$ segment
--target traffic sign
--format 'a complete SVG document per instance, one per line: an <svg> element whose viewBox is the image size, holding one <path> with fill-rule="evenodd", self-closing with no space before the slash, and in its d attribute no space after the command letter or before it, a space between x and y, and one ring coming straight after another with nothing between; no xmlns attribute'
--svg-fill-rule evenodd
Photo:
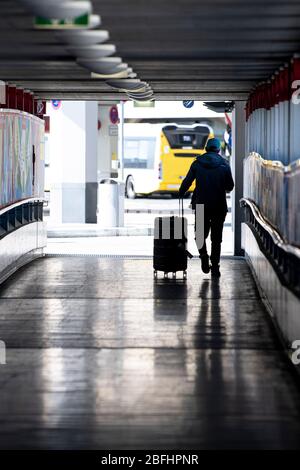
<svg viewBox="0 0 300 470"><path fill-rule="evenodd" d="M53 109L57 110L61 108L62 104L61 100L51 100L51 102Z"/></svg>
<svg viewBox="0 0 300 470"><path fill-rule="evenodd" d="M45 114L46 112L46 110L44 106L44 102L40 100L38 101L37 102L36 108L37 110L37 114L40 115Z"/></svg>
<svg viewBox="0 0 300 470"><path fill-rule="evenodd" d="M183 101L183 105L185 108L189 108L188 109L193 107L194 105L194 101L192 100L185 100Z"/></svg>
<svg viewBox="0 0 300 470"><path fill-rule="evenodd" d="M111 107L110 112L110 119L111 123L115 125L118 124L119 120L118 108L115 105Z"/></svg>

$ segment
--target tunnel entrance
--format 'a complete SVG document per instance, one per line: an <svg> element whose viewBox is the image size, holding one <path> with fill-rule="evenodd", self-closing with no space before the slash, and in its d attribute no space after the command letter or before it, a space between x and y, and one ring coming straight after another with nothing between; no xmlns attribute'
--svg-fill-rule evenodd
<svg viewBox="0 0 300 470"><path fill-rule="evenodd" d="M102 452L142 450L155 453L207 449L298 449L300 428L299 372L300 224L299 95L300 73L299 40L300 1L216 0L137 1L111 0L72 1L2 0L0 10L0 189L0 449L47 450L96 449L98 462ZM179 214L176 194L194 157L201 160L206 138L215 136L223 142L222 153L231 166L236 187L227 200L229 209L224 228L223 254L235 254L221 261L221 270L209 270L207 254L189 263L187 276L154 275L152 257L154 218ZM189 196L183 200L189 231L188 250L197 255L193 231L194 219ZM228 99L235 106L232 113L210 108ZM48 204L43 217L45 173ZM46 129L46 151L44 160L44 125ZM211 102L207 109L200 100Z"/></svg>
<svg viewBox="0 0 300 470"><path fill-rule="evenodd" d="M196 157L204 153L207 140L216 136L221 142L221 156L231 164L232 134L232 114L208 109L201 101L181 101L163 101L140 103L131 102L121 103L72 102L48 103L47 110L50 120L50 132L46 134L45 193L48 203L45 209L45 218L48 223L48 254L80 254L108 256L136 256L151 257L153 249L154 219L159 216L179 214L178 188ZM114 208L101 192L103 185L98 184L109 180L116 181L123 186L124 197L121 206L123 213L118 221L111 217ZM192 186L183 201L184 214L188 221L189 251L194 255L198 255L194 237L194 212L191 207ZM227 199L229 209L224 226L222 255L233 255L232 218L232 199L229 193ZM111 185L108 190L115 191L118 185Z"/></svg>

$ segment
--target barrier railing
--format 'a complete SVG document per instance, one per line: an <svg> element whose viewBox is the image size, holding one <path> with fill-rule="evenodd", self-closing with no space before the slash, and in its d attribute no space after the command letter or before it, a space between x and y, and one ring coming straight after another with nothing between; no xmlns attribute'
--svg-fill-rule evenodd
<svg viewBox="0 0 300 470"><path fill-rule="evenodd" d="M251 229L261 250L272 265L281 283L300 298L300 249L291 245L286 243L279 233L271 226L266 222L255 203L244 197L240 202L245 211L245 222Z"/></svg>
<svg viewBox="0 0 300 470"><path fill-rule="evenodd" d="M4 238L5 236L21 227L31 223L36 222L43 221L43 208L44 200L37 198L30 198L17 202L4 208L0 210L0 239Z"/></svg>
<svg viewBox="0 0 300 470"><path fill-rule="evenodd" d="M286 220L287 228L287 238L289 242L293 245L300 246L300 159L295 162L288 167L285 175L286 187L287 198L286 199L286 210L287 216Z"/></svg>
<svg viewBox="0 0 300 470"><path fill-rule="evenodd" d="M281 162L264 160L258 153L251 153L244 161L244 197L252 201L256 204L265 220L276 230L279 232L285 242L295 246L300 246L300 222L299 218L300 210L300 159L289 166L284 166Z"/></svg>

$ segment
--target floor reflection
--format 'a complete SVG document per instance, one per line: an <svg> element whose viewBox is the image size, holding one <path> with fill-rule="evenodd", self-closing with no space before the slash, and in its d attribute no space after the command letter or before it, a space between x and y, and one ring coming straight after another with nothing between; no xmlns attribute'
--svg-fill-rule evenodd
<svg viewBox="0 0 300 470"><path fill-rule="evenodd" d="M203 276L196 261L189 264L188 279L153 279L152 260L115 260L52 258L43 260L28 266L6 283L0 294L0 321L1 339L7 341L7 364L0 368L0 448L51 449L146 449L261 448L286 448L299 446L300 426L299 389L285 362L282 352L276 349L275 335L254 285L249 269L243 260L223 260L222 271L225 275L222 281Z"/></svg>

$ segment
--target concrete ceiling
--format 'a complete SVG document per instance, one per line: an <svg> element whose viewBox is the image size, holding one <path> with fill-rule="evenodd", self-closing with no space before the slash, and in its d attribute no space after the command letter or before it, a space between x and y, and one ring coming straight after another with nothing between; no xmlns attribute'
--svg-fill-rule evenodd
<svg viewBox="0 0 300 470"><path fill-rule="evenodd" d="M300 51L300 0L273 1L263 0L93 0L94 13L100 14L102 18L101 28L110 30L110 43L117 45L117 55L130 65L141 79L149 82L157 99L202 99L207 100L244 99L254 84L267 78L294 54ZM0 79L31 89L41 98L109 100L126 96L115 92L101 80L91 78L89 72L76 64L75 59L67 54L63 45L58 42L53 31L39 31L34 29L32 18L17 0L0 0Z"/></svg>

